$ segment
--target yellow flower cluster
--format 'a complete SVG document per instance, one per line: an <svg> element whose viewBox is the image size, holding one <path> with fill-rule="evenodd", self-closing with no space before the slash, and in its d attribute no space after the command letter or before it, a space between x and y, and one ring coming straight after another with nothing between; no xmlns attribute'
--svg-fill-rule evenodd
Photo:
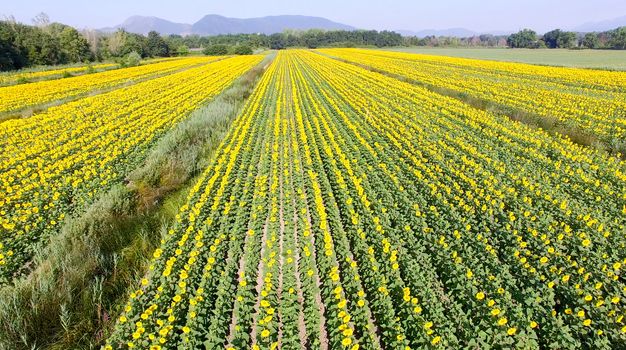
<svg viewBox="0 0 626 350"><path fill-rule="evenodd" d="M38 70L22 72L22 71L11 73L0 74L0 85L8 85L16 83L22 80L28 80L26 81L42 79L55 78L67 73L73 74L86 72L90 69L89 66L82 65L75 67L70 67L58 69ZM120 65L113 63L104 63L102 64L91 65L91 69L96 70L104 70L113 68Z"/></svg>
<svg viewBox="0 0 626 350"><path fill-rule="evenodd" d="M188 58L162 61L157 63L84 75L63 79L41 81L32 83L0 87L0 113L14 112L55 102L55 101L67 99L104 89L108 89L113 87L163 75L186 69L220 59L222 57L194 57Z"/></svg>

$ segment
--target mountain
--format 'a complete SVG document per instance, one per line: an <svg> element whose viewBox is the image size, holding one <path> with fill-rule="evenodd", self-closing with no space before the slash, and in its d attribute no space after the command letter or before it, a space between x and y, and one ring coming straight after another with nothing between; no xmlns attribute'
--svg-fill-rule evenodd
<svg viewBox="0 0 626 350"><path fill-rule="evenodd" d="M131 16L121 24L111 28L103 28L102 31L109 32L122 28L129 32L146 35L149 32L153 30L158 32L163 35L175 34L186 35L191 33L191 25L189 24L177 23L156 17L150 16Z"/></svg>
<svg viewBox="0 0 626 350"><path fill-rule="evenodd" d="M616 18L597 22L589 22L582 25L574 28L573 31L584 32L598 32L610 30L614 29L619 27L626 26L626 16Z"/></svg>
<svg viewBox="0 0 626 350"><path fill-rule="evenodd" d="M119 25L101 29L101 31L110 32L122 28L129 32L141 34L146 34L153 30L163 35L172 34L187 35L191 34L208 35L249 33L260 33L269 34L281 32L287 29L300 30L316 29L329 30L352 30L356 28L347 25L331 21L325 18L308 16L292 15L285 15L243 19L226 17L218 15L207 15L193 24L176 23L161 18L144 16L132 16Z"/></svg>
<svg viewBox="0 0 626 350"><path fill-rule="evenodd" d="M325 18L317 17L294 15L269 16L265 17L243 19L235 18L230 18L218 15L207 15L191 26L193 34L206 35L229 34L245 33L243 34L260 33L269 34L281 32L286 29L301 30L313 29L334 30L352 30L356 28L347 25L331 21Z"/></svg>

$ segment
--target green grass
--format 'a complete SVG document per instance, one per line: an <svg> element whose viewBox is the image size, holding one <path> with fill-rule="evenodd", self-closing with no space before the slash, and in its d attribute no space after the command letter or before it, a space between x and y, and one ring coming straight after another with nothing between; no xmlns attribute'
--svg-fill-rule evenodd
<svg viewBox="0 0 626 350"><path fill-rule="evenodd" d="M556 49L518 49L496 48L436 48L414 47L403 47L397 48L385 49L391 51L397 51L424 54L479 59L518 62L533 64L585 68L592 68L618 70L626 70L626 50L578 50Z"/></svg>

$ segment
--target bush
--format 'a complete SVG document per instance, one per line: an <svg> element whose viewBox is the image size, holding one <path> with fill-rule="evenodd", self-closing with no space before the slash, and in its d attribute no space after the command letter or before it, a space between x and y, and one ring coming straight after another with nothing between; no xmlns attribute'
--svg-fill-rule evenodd
<svg viewBox="0 0 626 350"><path fill-rule="evenodd" d="M235 47L234 47L232 52L236 55L251 55L254 53L253 52L252 48L246 45L239 45Z"/></svg>
<svg viewBox="0 0 626 350"><path fill-rule="evenodd" d="M176 51L178 56L185 56L189 55L190 52L188 46L184 45L182 45L178 47Z"/></svg>
<svg viewBox="0 0 626 350"><path fill-rule="evenodd" d="M228 53L228 48L226 45L218 44L214 44L216 45L211 45L207 47L203 50L204 55L214 56L227 55Z"/></svg>
<svg viewBox="0 0 626 350"><path fill-rule="evenodd" d="M17 78L16 84L21 84L30 83L31 81L25 77L21 76Z"/></svg>
<svg viewBox="0 0 626 350"><path fill-rule="evenodd" d="M139 53L135 51L132 51L124 57L122 64L122 66L126 67L130 67L137 66L139 65L141 61L141 57Z"/></svg>

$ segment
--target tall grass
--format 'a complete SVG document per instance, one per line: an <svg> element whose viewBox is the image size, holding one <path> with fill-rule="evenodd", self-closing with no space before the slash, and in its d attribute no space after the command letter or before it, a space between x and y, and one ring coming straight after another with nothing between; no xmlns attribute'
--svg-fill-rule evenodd
<svg viewBox="0 0 626 350"><path fill-rule="evenodd" d="M180 123L160 140L141 166L129 175L125 184L118 184L95 202L81 216L65 220L59 234L51 238L45 249L37 252L34 263L35 267L30 275L0 289L0 349L89 349L99 347L110 330L128 295L146 271L149 258L184 200L186 193L194 178L207 164L220 141L228 130L232 121L241 110L262 72L273 57L268 56L264 61L233 83L233 85Z"/></svg>

